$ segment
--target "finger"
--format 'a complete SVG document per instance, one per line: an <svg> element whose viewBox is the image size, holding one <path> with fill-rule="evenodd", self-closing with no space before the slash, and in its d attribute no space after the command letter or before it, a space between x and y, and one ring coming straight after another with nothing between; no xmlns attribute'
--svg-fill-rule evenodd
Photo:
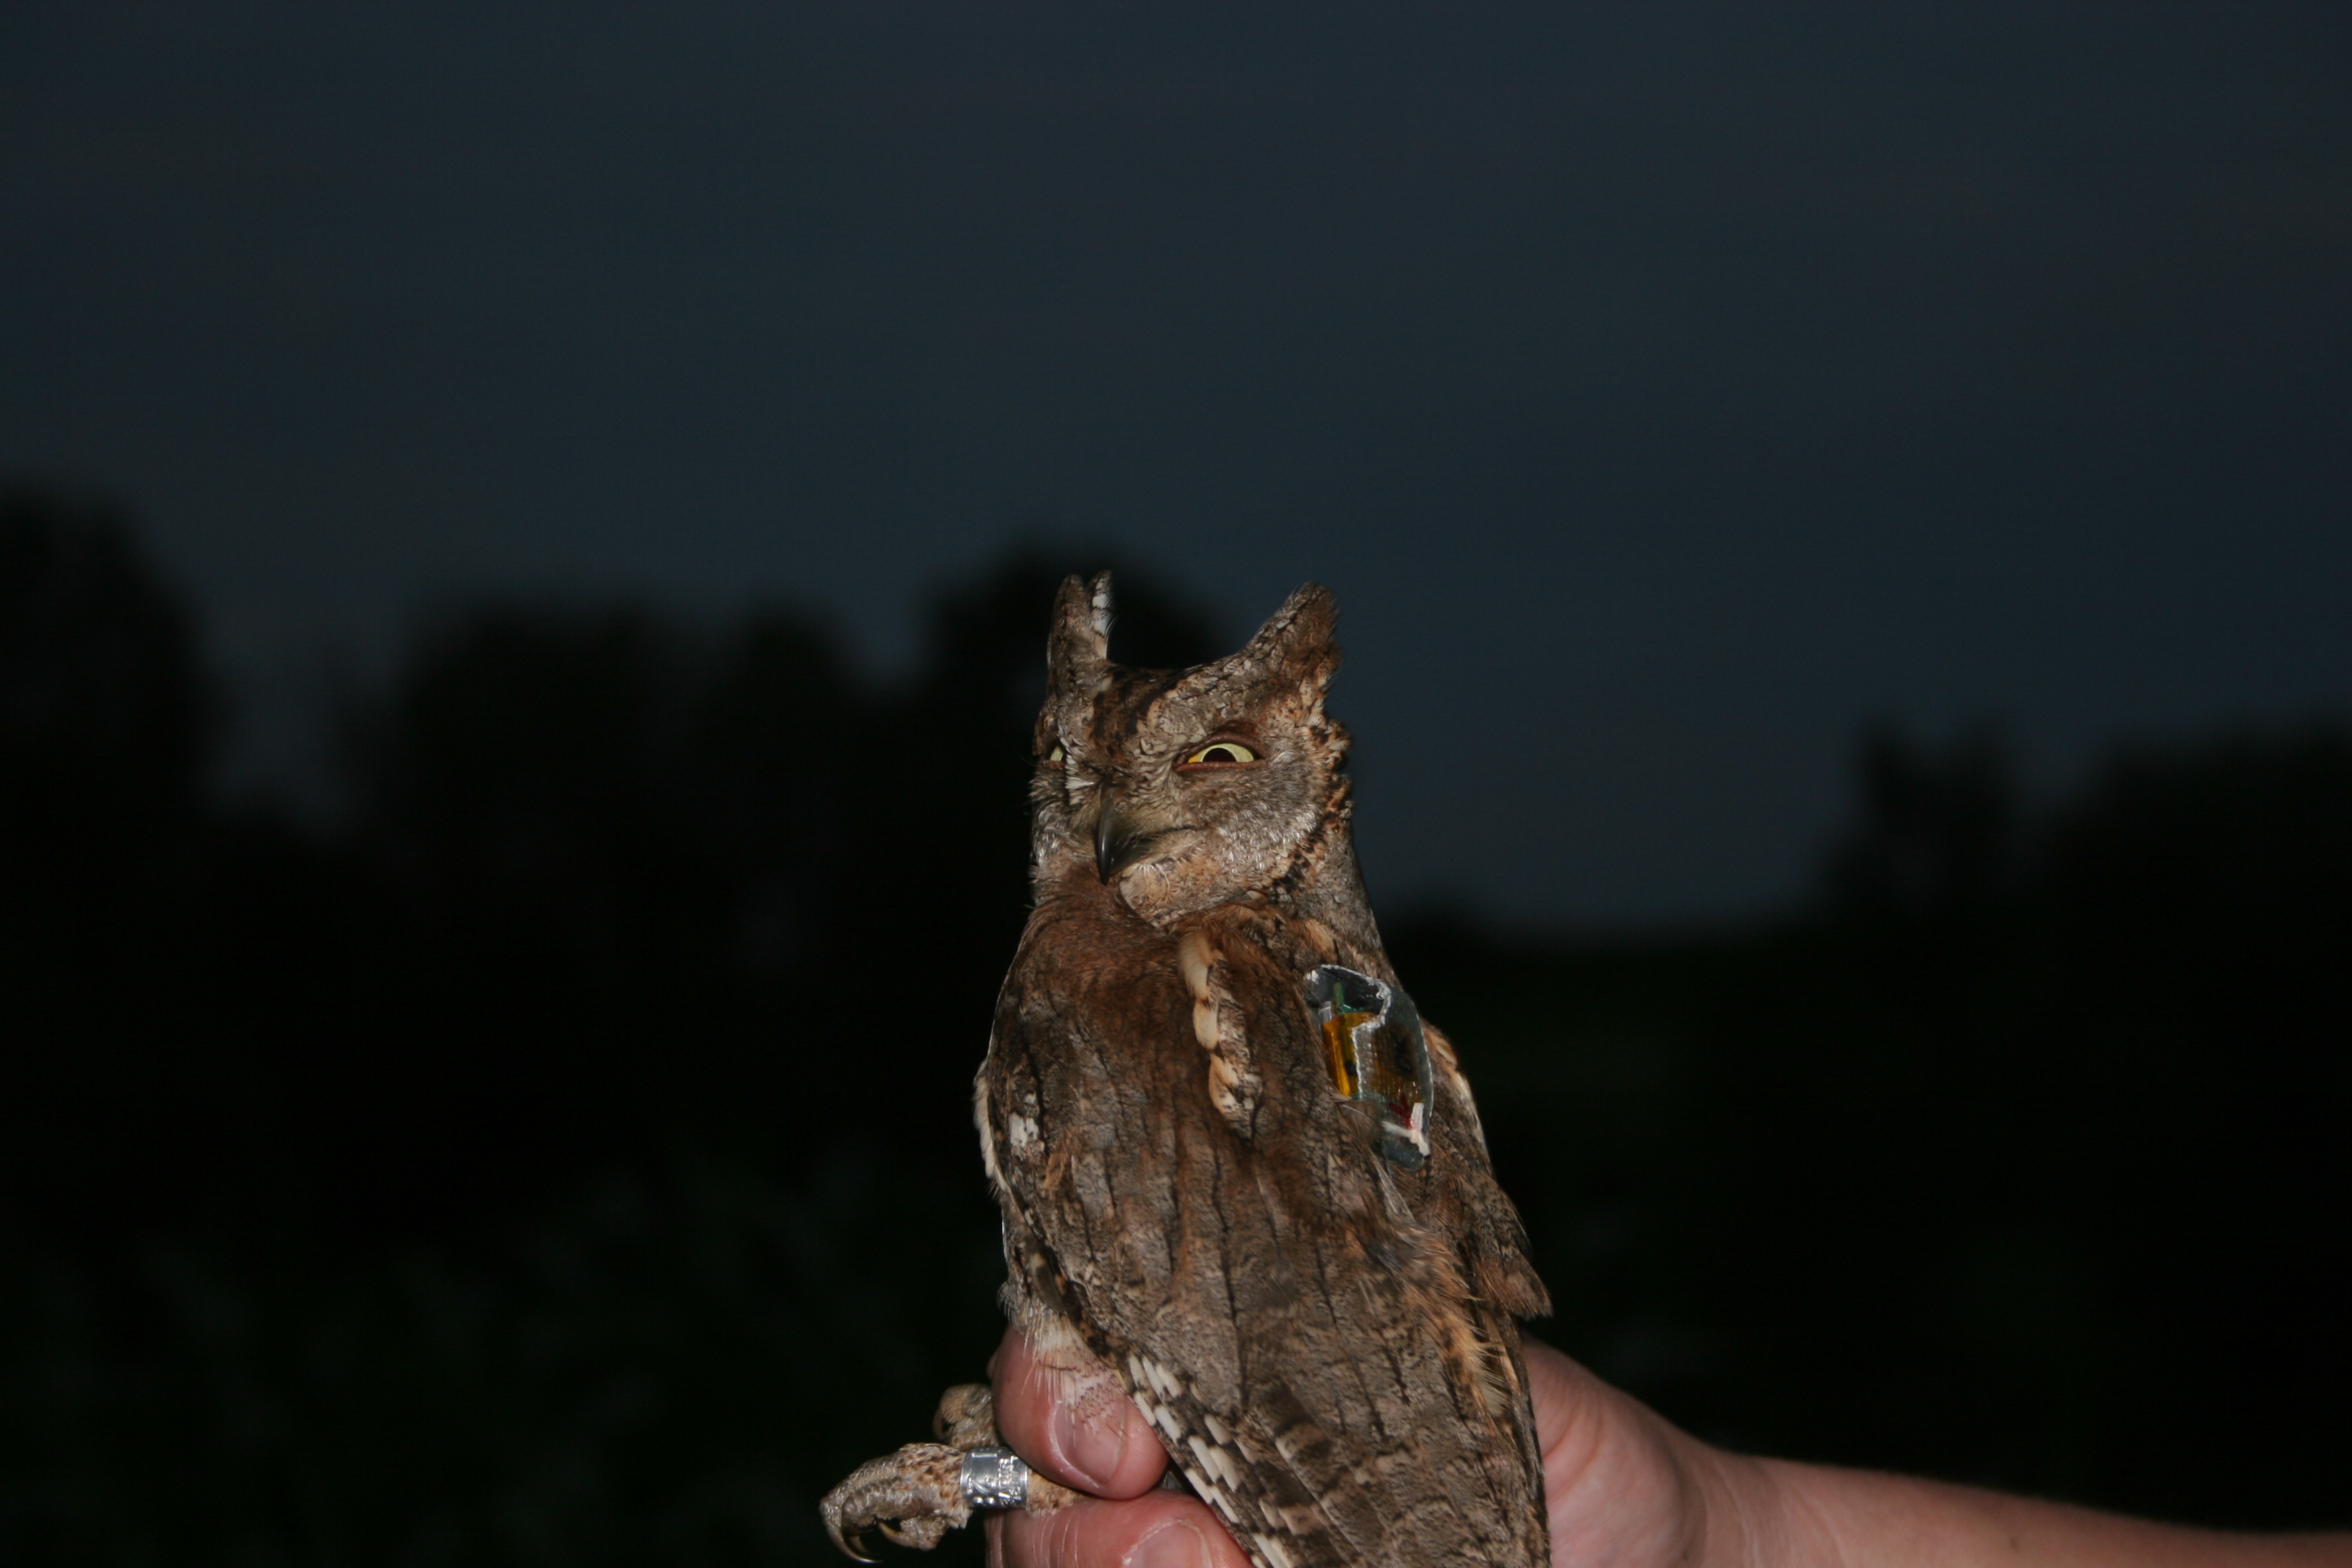
<svg viewBox="0 0 2352 1568"><path fill-rule="evenodd" d="M1549 1344L1522 1332L1522 1355L1528 1373L1540 1449L1548 1451L1561 1444L1582 1413L1582 1405L1604 1386L1579 1363Z"/></svg>
<svg viewBox="0 0 2352 1568"><path fill-rule="evenodd" d="M998 1568L1251 1568L1250 1560L1207 1507L1196 1498L1172 1491L1156 1491L1124 1502L1086 1499L1049 1514L1010 1513L991 1518L988 1527L991 1562Z"/></svg>
<svg viewBox="0 0 2352 1568"><path fill-rule="evenodd" d="M1066 1486L1108 1498L1133 1498L1152 1489L1166 1468L1166 1452L1116 1375L1072 1336L1043 1348L1016 1328L1008 1331L991 1365L1000 1436L1035 1469Z"/></svg>
<svg viewBox="0 0 2352 1568"><path fill-rule="evenodd" d="M1690 1441L1629 1395L1618 1391L1559 1352L1531 1338L1523 1340L1543 1465L1549 1526L1556 1562L1665 1562L1687 1555L1694 1522L1704 1512L1691 1490Z"/></svg>
<svg viewBox="0 0 2352 1568"><path fill-rule="evenodd" d="M1530 1337L1523 1337L1522 1349L1528 1373L1549 1500L1557 1508L1576 1493L1604 1482L1632 1460L1649 1458L1651 1447L1641 1407L1564 1353Z"/></svg>

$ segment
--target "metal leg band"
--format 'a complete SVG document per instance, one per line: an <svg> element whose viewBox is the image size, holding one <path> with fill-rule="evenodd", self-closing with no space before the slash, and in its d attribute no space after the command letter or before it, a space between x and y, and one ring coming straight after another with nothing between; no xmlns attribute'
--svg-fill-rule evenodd
<svg viewBox="0 0 2352 1568"><path fill-rule="evenodd" d="M962 1458L960 1473L960 1486L962 1498L972 1508L999 1510L1022 1508L1027 1503L1031 1469L1013 1451L1007 1447L992 1447L970 1449Z"/></svg>

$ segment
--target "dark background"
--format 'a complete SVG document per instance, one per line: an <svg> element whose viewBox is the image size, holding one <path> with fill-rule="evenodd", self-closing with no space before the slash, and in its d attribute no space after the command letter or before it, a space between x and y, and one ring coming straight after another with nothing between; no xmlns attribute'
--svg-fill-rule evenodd
<svg viewBox="0 0 2352 1568"><path fill-rule="evenodd" d="M994 1239L964 1107L992 995L1021 921L1022 784L1051 583L1069 568L1121 570L1121 658L1179 663L1228 648L1300 578L1340 590L1369 874L1406 982L1461 1044L1561 1312L1547 1333L1703 1436L1767 1452L1904 1468L2224 1525L2344 1523L2342 1290L2352 1103L2352 540L2344 506L2352 417L2352 34L2339 7L2035 5L1118 11L95 5L12 8L0 33L0 1552L56 1561L816 1560L814 1497L852 1462L919 1433L939 1384L974 1374L993 1337Z"/></svg>

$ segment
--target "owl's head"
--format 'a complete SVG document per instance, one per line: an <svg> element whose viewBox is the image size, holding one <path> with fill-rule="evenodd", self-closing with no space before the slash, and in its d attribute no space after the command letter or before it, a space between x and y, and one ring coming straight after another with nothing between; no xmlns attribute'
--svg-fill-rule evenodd
<svg viewBox="0 0 2352 1568"><path fill-rule="evenodd" d="M1110 888L1144 918L1160 921L1252 895L1277 897L1317 875L1336 850L1353 870L1346 847L1345 731L1324 713L1325 692L1339 663L1331 597L1319 584L1300 588L1239 651L1217 661L1178 671L1129 669L1107 659L1112 595L1107 573L1088 584L1068 577L1058 593L1048 650L1049 691L1036 728L1032 874L1041 893L1080 875Z"/></svg>

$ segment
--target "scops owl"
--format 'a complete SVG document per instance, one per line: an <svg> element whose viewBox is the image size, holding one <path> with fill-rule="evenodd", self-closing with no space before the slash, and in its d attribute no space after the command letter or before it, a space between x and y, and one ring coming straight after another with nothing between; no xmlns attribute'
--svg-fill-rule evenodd
<svg viewBox="0 0 2352 1568"><path fill-rule="evenodd" d="M1260 1568L1548 1563L1540 1461L1516 1319L1549 1310L1514 1208L1495 1181L1467 1083L1445 1037L1419 1020L1382 948L1351 848L1346 734L1324 710L1338 659L1330 595L1302 588L1234 655L1183 671L1131 670L1108 661L1108 575L1062 584L1048 643L1049 693L1035 730L1032 913L1000 997L975 1099L984 1164L1003 1209L1007 1310L1048 1355L1083 1348L1116 1372L1192 1489L1218 1513ZM827 1528L853 1556L866 1527L927 1547L982 1503L1056 1507L1071 1496L997 1447L986 1387L951 1389L941 1406L940 1437L864 1467L824 1500Z"/></svg>

